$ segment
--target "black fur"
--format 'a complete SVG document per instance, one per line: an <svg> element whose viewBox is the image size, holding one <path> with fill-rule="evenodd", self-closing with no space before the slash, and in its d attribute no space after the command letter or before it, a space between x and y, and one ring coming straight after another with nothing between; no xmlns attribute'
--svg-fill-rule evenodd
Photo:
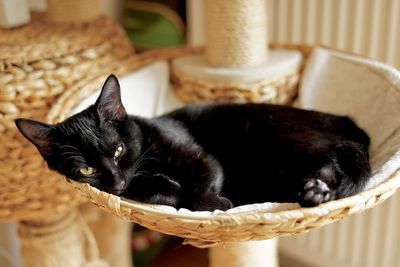
<svg viewBox="0 0 400 267"><path fill-rule="evenodd" d="M349 196L361 191L370 175L368 153L369 137L348 118L283 106L262 104L221 104L193 105L150 119L127 115L120 99L120 90L116 76L110 76L105 83L96 104L56 125L48 125L25 119L16 120L17 126L27 139L35 144L50 168L76 181L85 182L105 191L139 201L158 204L164 204L196 210L227 209L238 205L267 202L298 202L303 206L312 206L334 199ZM79 170L87 165L97 169L96 173L87 177L82 175ZM114 152L119 145L123 146L123 153L118 159L114 158Z"/></svg>

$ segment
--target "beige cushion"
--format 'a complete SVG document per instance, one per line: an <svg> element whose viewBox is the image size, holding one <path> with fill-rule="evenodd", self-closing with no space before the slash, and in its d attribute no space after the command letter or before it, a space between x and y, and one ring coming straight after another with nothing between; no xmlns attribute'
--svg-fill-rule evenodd
<svg viewBox="0 0 400 267"><path fill-rule="evenodd" d="M310 58L302 78L299 95L299 106L303 108L317 110L351 117L362 128L368 133L371 139L371 163L373 168L374 176L369 186L370 187L387 178L400 168L399 150L400 146L400 74L396 69L378 62L323 49L316 49Z"/></svg>

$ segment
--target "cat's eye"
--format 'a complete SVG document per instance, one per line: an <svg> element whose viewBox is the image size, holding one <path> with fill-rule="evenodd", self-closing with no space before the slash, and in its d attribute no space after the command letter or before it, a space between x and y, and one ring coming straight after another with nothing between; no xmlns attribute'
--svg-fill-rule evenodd
<svg viewBox="0 0 400 267"><path fill-rule="evenodd" d="M86 176L89 176L95 173L96 171L96 169L92 167L83 167L81 168L80 169L80 173Z"/></svg>
<svg viewBox="0 0 400 267"><path fill-rule="evenodd" d="M115 159L116 158L119 158L122 154L123 150L123 146L121 145L119 145L116 150L114 154Z"/></svg>

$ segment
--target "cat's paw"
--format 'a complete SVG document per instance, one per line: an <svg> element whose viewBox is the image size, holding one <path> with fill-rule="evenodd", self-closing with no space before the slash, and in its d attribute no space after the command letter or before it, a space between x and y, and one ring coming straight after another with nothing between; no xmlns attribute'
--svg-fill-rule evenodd
<svg viewBox="0 0 400 267"><path fill-rule="evenodd" d="M322 203L327 202L335 198L335 190L329 187L328 183L320 179L313 178L315 179L310 179L306 180L303 189L299 194L299 202L302 207L310 207L318 205Z"/></svg>
<svg viewBox="0 0 400 267"><path fill-rule="evenodd" d="M219 197L218 200L218 204L216 208L217 209L225 211L226 210L230 209L234 207L233 203L227 198L225 197Z"/></svg>
<svg viewBox="0 0 400 267"><path fill-rule="evenodd" d="M229 209L233 207L234 206L233 204L228 198L219 196L212 194L207 194L202 196L202 198L196 200L191 204L191 208L190 209L194 211L209 211L220 210L224 211Z"/></svg>
<svg viewBox="0 0 400 267"><path fill-rule="evenodd" d="M318 205L322 203L327 202L334 199L336 195L336 183L337 185L336 176L336 171L334 163L329 163L317 171L308 178L304 180L302 187L299 192L299 202L301 206L306 207L310 207Z"/></svg>

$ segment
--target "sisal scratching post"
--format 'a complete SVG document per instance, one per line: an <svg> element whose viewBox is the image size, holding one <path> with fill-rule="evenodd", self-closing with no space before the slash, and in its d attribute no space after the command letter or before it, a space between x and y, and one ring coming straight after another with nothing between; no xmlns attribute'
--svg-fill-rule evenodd
<svg viewBox="0 0 400 267"><path fill-rule="evenodd" d="M240 67L253 66L265 62L267 58L267 43L268 45L266 26L267 20L265 2L264 0L253 0L249 1L237 0L205 0L205 15L207 44L206 55L207 61L210 65L218 67Z"/></svg>
<svg viewBox="0 0 400 267"><path fill-rule="evenodd" d="M171 73L173 87L180 98L187 103L216 101L221 102L266 102L280 104L286 104L292 101L296 94L296 87L299 80L302 61L302 54L295 51L273 49L268 49L266 0L205 0L204 4L206 37L207 41L205 53L178 58L173 60Z"/></svg>
<svg viewBox="0 0 400 267"><path fill-rule="evenodd" d="M279 267L277 258L278 254L277 247L277 239L269 239L269 240L232 243L221 245L211 248L209 253L210 259L210 266L213 267L229 266L230 267L243 267L247 266L256 267Z"/></svg>
<svg viewBox="0 0 400 267"><path fill-rule="evenodd" d="M91 204L85 204L80 207L80 212L85 218L96 239L99 249L101 259L102 259L108 263L110 267L133 267L132 258L131 243L132 227L132 223L121 219L114 215L104 211Z"/></svg>
<svg viewBox="0 0 400 267"><path fill-rule="evenodd" d="M99 258L99 252L94 238L85 221L81 219L76 210L70 212L52 215L45 218L34 220L20 222L18 231L21 239L21 253L25 267L110 267L107 263Z"/></svg>
<svg viewBox="0 0 400 267"><path fill-rule="evenodd" d="M90 21L96 19L101 16L100 4L99 0L47 0L47 4L48 8L47 13L47 18L53 22L66 23L76 23Z"/></svg>

